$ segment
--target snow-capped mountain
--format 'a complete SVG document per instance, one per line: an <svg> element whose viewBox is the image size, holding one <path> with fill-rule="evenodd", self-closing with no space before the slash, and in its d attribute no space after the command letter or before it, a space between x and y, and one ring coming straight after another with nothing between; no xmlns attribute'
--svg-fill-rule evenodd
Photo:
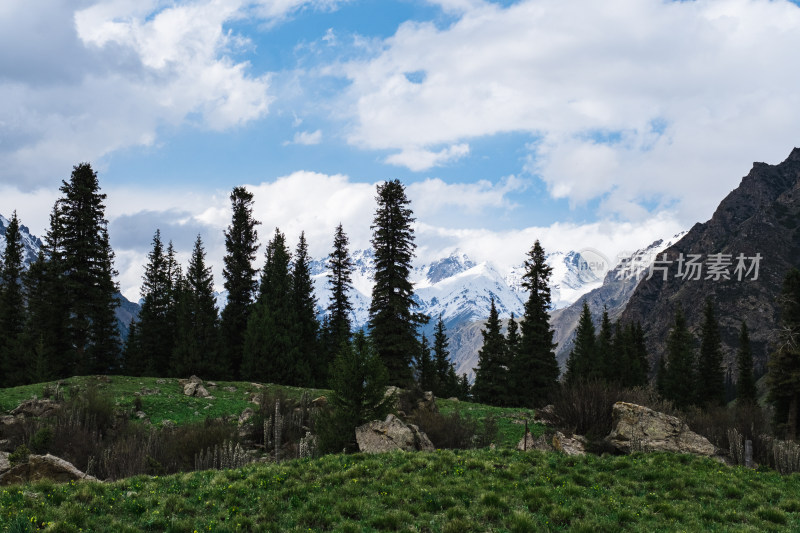
<svg viewBox="0 0 800 533"><path fill-rule="evenodd" d="M23 248L23 268L27 270L31 263L35 261L43 244L39 238L31 234L28 228L20 223L20 232ZM5 251L6 241L6 232L10 221L0 213L0 255Z"/></svg>

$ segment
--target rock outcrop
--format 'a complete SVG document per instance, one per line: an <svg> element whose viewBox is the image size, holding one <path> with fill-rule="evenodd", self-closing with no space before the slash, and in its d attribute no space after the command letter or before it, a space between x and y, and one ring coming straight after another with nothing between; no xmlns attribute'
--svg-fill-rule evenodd
<svg viewBox="0 0 800 533"><path fill-rule="evenodd" d="M184 395L189 396L214 399L213 398L204 386L202 380L196 376L193 375L189 380L180 380L180 382L183 386Z"/></svg>
<svg viewBox="0 0 800 533"><path fill-rule="evenodd" d="M97 479L82 472L69 462L55 456L49 454L45 455L30 455L27 462L13 466L7 471L0 475L0 486L19 484L47 479L57 482L67 482L75 480L82 480L97 481Z"/></svg>
<svg viewBox="0 0 800 533"><path fill-rule="evenodd" d="M373 421L358 427L355 430L359 450L366 453L383 453L397 450L412 451L434 451L435 447L427 436L415 425L405 423L390 413L384 421Z"/></svg>
<svg viewBox="0 0 800 533"><path fill-rule="evenodd" d="M35 417L37 418L50 416L56 412L61 407L58 403L49 399L38 399L35 398L23 401L20 405L11 411L10 414L16 417L20 416L27 417Z"/></svg>
<svg viewBox="0 0 800 533"><path fill-rule="evenodd" d="M613 425L607 441L618 450L628 454L634 451L662 451L693 454L703 456L714 456L719 451L706 438L690 430L686 424L677 417L658 412L643 406L624 402L616 402L612 409Z"/></svg>

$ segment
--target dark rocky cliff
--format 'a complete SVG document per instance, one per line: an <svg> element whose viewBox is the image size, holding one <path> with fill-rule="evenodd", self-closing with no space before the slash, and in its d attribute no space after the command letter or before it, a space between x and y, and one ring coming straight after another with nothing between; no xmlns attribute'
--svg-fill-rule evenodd
<svg viewBox="0 0 800 533"><path fill-rule="evenodd" d="M795 148L784 162L777 165L754 163L752 170L742 179L741 184L722 201L709 221L697 224L679 241L665 251L668 262L667 279L663 280L663 271L655 270L651 279L640 281L620 318L624 321L642 321L651 357L656 362L664 352L666 340L676 306L682 306L693 333L699 332L704 302L708 296L715 302L720 323L726 365L734 377L738 330L743 319L747 321L757 367L764 367L778 323L779 311L777 300L785 274L792 267L800 267L800 149ZM686 259L689 254L700 254L703 272L697 281L677 277L680 254ZM709 255L730 254L729 279L709 279ZM736 273L737 257L742 253L748 259L761 254L757 279L753 279L755 271ZM751 268L753 260L747 259L744 266Z"/></svg>

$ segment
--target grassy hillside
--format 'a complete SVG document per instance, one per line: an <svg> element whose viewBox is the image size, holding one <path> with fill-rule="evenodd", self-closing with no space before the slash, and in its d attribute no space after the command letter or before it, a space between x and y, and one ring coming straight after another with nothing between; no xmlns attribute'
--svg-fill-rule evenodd
<svg viewBox="0 0 800 533"><path fill-rule="evenodd" d="M108 484L84 482L62 485L46 482L0 490L0 527L12 531L106 531L110 532L161 531L394 531L466 532L475 531L676 531L783 531L800 529L800 476L725 467L711 460L664 454L571 458L554 453L477 450L422 453L396 453L378 456L336 455L221 471L206 471L163 477L141 476Z"/></svg>

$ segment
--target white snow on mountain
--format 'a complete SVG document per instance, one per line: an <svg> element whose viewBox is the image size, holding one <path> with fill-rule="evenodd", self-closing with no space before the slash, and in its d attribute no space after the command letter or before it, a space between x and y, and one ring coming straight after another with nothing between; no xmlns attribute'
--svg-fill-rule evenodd
<svg viewBox="0 0 800 533"><path fill-rule="evenodd" d="M32 235L26 226L20 224L20 233L23 246L23 268L27 270L31 263L35 261L38 255L39 251L43 245L42 241L37 237ZM10 221L0 213L0 255L5 251L6 243L6 231Z"/></svg>

